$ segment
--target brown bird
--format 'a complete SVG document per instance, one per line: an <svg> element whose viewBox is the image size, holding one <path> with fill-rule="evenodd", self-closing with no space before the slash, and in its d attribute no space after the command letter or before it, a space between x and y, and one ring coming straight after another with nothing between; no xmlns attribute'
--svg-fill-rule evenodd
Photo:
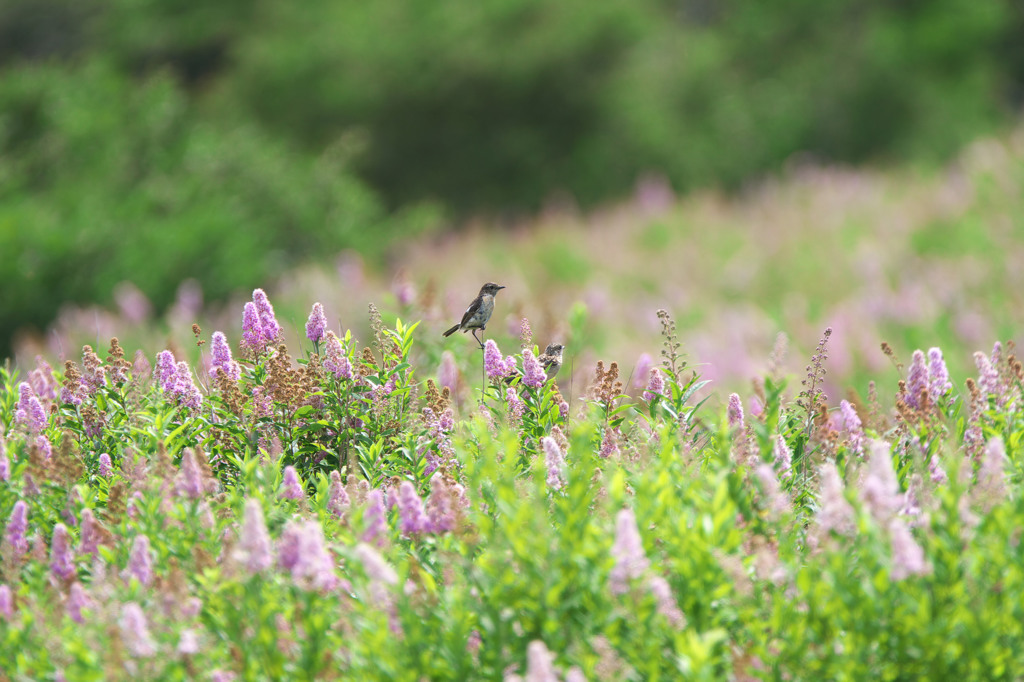
<svg viewBox="0 0 1024 682"><path fill-rule="evenodd" d="M553 379L557 374L562 364L563 360L562 354L565 347L563 344L549 344L538 359L545 370L547 380Z"/></svg>
<svg viewBox="0 0 1024 682"><path fill-rule="evenodd" d="M458 331L472 330L473 335L483 349L484 345L476 333L476 329L485 330L487 323L492 315L494 307L494 299L497 291L506 287L489 282L483 285L478 295L471 303L463 315L461 322L444 332L443 336L447 337Z"/></svg>

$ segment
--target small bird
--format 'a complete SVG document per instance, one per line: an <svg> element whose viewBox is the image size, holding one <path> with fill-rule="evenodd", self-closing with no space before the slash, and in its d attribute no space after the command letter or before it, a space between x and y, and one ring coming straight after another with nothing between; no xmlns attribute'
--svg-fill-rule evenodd
<svg viewBox="0 0 1024 682"><path fill-rule="evenodd" d="M444 332L443 336L447 337L458 331L472 330L474 337L483 349L484 345L477 335L476 329L485 330L488 322L492 315L494 307L494 298L497 292L506 287L489 282L483 285L479 293L466 310L460 322Z"/></svg>
<svg viewBox="0 0 1024 682"><path fill-rule="evenodd" d="M562 354L565 347L563 344L549 344L539 358L538 358L546 372L547 381L553 379L557 374L562 364L563 360Z"/></svg>

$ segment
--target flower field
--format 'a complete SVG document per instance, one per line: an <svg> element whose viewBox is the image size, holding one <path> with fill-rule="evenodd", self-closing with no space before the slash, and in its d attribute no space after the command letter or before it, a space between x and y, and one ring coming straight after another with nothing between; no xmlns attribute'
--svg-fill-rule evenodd
<svg viewBox="0 0 1024 682"><path fill-rule="evenodd" d="M232 329L210 333L193 327L201 363L190 363L171 350L84 349L81 358L54 369L42 359L21 377L7 366L0 395L0 680L424 680L1019 679L1024 669L1024 499L1021 494L1024 369L1011 344L956 361L977 368L973 376L951 376L940 348L917 350L886 380L852 403L824 393L833 331L825 329L801 379L783 376L782 346L748 395L731 394L720 414L703 400L709 389L687 358L670 313L657 311L663 346L632 392L615 362L602 361L573 392L546 378L537 357L544 344L522 320L519 348L501 348L491 339L482 352L461 335L449 343L399 319L389 326L371 305L369 339L330 326L319 303L311 307L302 353L288 350L270 300L258 289Z"/></svg>

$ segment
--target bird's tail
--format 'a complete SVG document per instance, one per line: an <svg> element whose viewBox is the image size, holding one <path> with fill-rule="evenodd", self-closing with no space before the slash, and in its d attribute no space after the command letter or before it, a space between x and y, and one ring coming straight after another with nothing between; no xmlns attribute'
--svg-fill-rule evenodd
<svg viewBox="0 0 1024 682"><path fill-rule="evenodd" d="M444 337L447 337L458 331L461 325L462 324L457 324L445 332L443 334Z"/></svg>

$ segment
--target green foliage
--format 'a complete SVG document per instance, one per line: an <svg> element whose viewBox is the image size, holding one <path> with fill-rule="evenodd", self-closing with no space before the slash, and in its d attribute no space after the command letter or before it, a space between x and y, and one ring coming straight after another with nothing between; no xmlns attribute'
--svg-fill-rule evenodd
<svg viewBox="0 0 1024 682"><path fill-rule="evenodd" d="M63 302L107 301L118 283L129 279L160 309L168 306L181 280L194 277L213 300L319 254L351 247L371 255L384 246L370 227L386 228L399 224L385 218L375 197L329 153L316 157L298 153L245 120L208 121L198 114L187 95L168 74L160 73L140 83L97 60L73 69L36 65L0 75L0 222L0 252L10 255L0 263L0 326L11 330L27 324L43 329Z"/></svg>

